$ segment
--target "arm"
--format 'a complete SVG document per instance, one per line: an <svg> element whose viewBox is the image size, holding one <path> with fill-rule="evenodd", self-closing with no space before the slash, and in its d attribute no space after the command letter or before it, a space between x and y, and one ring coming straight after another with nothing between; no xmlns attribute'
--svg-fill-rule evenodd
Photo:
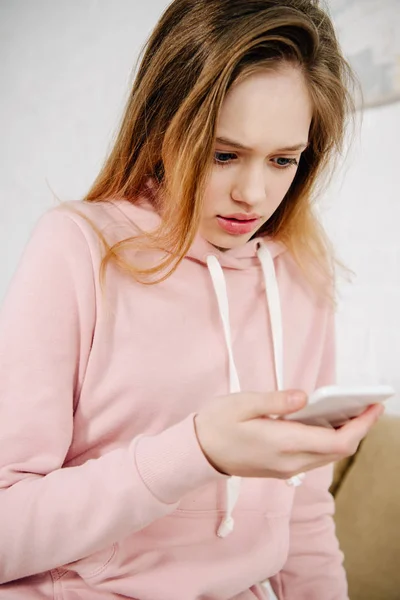
<svg viewBox="0 0 400 600"><path fill-rule="evenodd" d="M329 490L333 473L333 467L329 466L312 471L307 474L302 486L296 489L290 528L290 548L288 561L281 572L270 581L278 600L348 600L346 575L343 566L343 555L340 550L336 536L333 518L334 510L334 502ZM327 318L325 343L316 387L332 384L335 380L335 328L333 311Z"/></svg>
<svg viewBox="0 0 400 600"><path fill-rule="evenodd" d="M62 468L73 434L73 411L85 373L96 322L96 287L92 256L87 241L78 224L63 211L55 210L42 217L28 246L0 313L0 584L62 566L96 552L173 511L184 494L220 476L208 463L198 445L191 417L158 435L133 440L128 448L122 448L77 467Z"/></svg>

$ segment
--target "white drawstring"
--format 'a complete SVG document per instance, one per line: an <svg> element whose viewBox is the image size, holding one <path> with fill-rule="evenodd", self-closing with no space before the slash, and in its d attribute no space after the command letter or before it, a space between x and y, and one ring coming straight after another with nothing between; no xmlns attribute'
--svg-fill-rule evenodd
<svg viewBox="0 0 400 600"><path fill-rule="evenodd" d="M218 260L215 256L211 255L207 257L207 264L213 284L223 326L224 336L228 354L229 364L229 389L230 393L237 393L241 391L240 383L235 363L234 361L231 334L228 297L225 279L222 268ZM219 537L224 538L230 534L234 528L234 521L232 513L240 494L241 478L236 476L229 479L226 486L226 502L224 518L218 529L217 534Z"/></svg>
<svg viewBox="0 0 400 600"><path fill-rule="evenodd" d="M267 247L260 242L257 252L261 265L264 278L267 303L270 318L274 355L274 361L277 389L284 390L284 360L282 315L279 291L273 259ZM207 258L207 264L214 289L222 322L229 363L229 393L237 393L241 391L239 378L234 359L232 345L227 288L223 270L216 256L210 254ZM234 530L234 521L232 514L240 494L241 478L236 476L229 479L226 486L226 502L224 518L217 531L217 535L222 538L227 536ZM287 481L288 485L297 486L301 484L305 474L300 474Z"/></svg>
<svg viewBox="0 0 400 600"><path fill-rule="evenodd" d="M260 243L257 253L260 261L264 277L266 298L269 309L269 315L272 334L276 378L277 390L281 392L284 388L284 378L283 361L284 357L283 346L283 332L281 304L274 263L273 259L267 247Z"/></svg>
<svg viewBox="0 0 400 600"><path fill-rule="evenodd" d="M284 365L283 336L283 323L281 305L279 291L274 262L272 257L266 246L260 243L257 253L262 267L265 284L265 289L269 310L270 322L272 334L277 390L284 391ZM303 472L286 480L289 486L297 487L301 485L305 476Z"/></svg>
<svg viewBox="0 0 400 600"><path fill-rule="evenodd" d="M229 304L225 278L224 275L223 270L218 260L213 254L207 257L207 264L214 288L217 300L225 338L229 361L229 369L230 393L236 393L241 391L239 379L233 355L229 311Z"/></svg>

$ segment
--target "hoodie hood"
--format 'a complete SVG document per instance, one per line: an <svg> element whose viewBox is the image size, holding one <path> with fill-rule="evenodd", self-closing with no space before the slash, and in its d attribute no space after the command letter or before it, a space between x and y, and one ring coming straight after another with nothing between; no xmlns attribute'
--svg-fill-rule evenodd
<svg viewBox="0 0 400 600"><path fill-rule="evenodd" d="M193 260L206 265L208 257L212 255L216 257L223 268L241 270L245 270L251 268L260 268L260 262L257 254L260 242L267 247L272 257L275 258L286 251L286 247L282 243L274 241L267 237L256 237L239 247L223 251L220 250L208 242L198 233L185 258ZM139 203L133 204L127 200L112 201L112 203L119 208L134 227L144 232L148 232L157 228L160 223L161 218L147 198L143 197Z"/></svg>

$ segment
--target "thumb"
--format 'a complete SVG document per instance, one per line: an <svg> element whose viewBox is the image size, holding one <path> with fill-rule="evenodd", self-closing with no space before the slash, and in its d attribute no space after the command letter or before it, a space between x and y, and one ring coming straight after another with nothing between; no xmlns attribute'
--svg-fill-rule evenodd
<svg viewBox="0 0 400 600"><path fill-rule="evenodd" d="M265 394L259 393L247 394L247 402L239 402L237 406L240 420L250 420L255 418L264 417L280 416L296 412L305 406L307 402L307 396L304 391L296 390L287 390L289 391L273 392Z"/></svg>

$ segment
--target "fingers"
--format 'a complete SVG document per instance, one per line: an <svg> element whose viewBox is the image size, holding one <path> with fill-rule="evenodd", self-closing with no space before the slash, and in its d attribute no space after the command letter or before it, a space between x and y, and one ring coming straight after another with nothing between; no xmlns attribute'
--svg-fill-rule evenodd
<svg viewBox="0 0 400 600"><path fill-rule="evenodd" d="M279 423L286 429L281 432L286 438L285 448L285 452L292 454L298 453L326 455L336 455L339 445L337 437L337 430L303 424L294 422L283 421Z"/></svg>
<svg viewBox="0 0 400 600"><path fill-rule="evenodd" d="M290 434L291 445L290 452L296 451L310 453L331 455L337 459L354 454L363 438L367 435L369 431L385 410L382 405L373 405L366 410L362 415L350 421L338 430L305 425L298 423L289 423L294 426Z"/></svg>
<svg viewBox="0 0 400 600"><path fill-rule="evenodd" d="M266 394L254 393L245 395L241 394L236 394L236 408L238 420L248 420L260 417L268 417L272 415L280 416L292 413L297 411L304 407L308 398L305 393L299 390L290 390L281 392L274 392Z"/></svg>
<svg viewBox="0 0 400 600"><path fill-rule="evenodd" d="M360 416L350 421L337 431L341 438L349 439L352 438L358 438L360 442L368 433L371 428L378 420L385 410L382 404L376 404L371 406Z"/></svg>

